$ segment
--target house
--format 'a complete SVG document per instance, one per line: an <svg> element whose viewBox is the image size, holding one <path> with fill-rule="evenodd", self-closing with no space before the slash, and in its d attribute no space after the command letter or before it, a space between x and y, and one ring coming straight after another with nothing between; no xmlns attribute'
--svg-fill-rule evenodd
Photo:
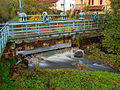
<svg viewBox="0 0 120 90"><path fill-rule="evenodd" d="M54 9L55 9L59 10L64 11L64 0L53 0L54 5ZM75 0L65 0L65 11L72 9L75 4Z"/></svg>
<svg viewBox="0 0 120 90"><path fill-rule="evenodd" d="M80 12L81 8L81 4L83 4L83 10L85 11L89 11L87 12L91 11L97 11L99 13L103 13L104 10L105 12L106 6L107 4L107 10L110 9L110 1L108 0L75 0L75 4L70 13L70 17L72 17L74 14L75 16ZM93 12L89 12L91 13Z"/></svg>

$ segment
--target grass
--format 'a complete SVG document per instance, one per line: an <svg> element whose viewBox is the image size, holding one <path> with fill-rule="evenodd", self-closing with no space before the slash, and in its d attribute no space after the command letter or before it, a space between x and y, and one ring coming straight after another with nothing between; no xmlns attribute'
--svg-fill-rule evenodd
<svg viewBox="0 0 120 90"><path fill-rule="evenodd" d="M68 69L66 70L57 70L53 71L49 70L40 70L28 72L27 73L15 74L12 79L16 81L13 82L16 83L18 87L16 88L23 89L30 89L37 90L35 89L44 90L46 87L46 90L88 90L112 90L110 89L116 90L114 89L118 90L120 86L120 75L118 74L107 72L103 72L93 71L95 72L89 71L84 71L72 70Z"/></svg>
<svg viewBox="0 0 120 90"><path fill-rule="evenodd" d="M10 68L11 64L13 64L17 61L14 59L10 61L7 59L2 58L0 61L0 90L6 90L7 89L8 90L13 88L14 86L14 85L10 78L9 79Z"/></svg>
<svg viewBox="0 0 120 90"><path fill-rule="evenodd" d="M54 70L46 69L39 69L37 68L31 71L25 72L16 71L10 78L9 76L10 68L11 64L14 64L15 62L15 60L12 60L12 62L6 59L2 59L0 62L0 71L1 75L0 90L119 90L120 84L120 74L109 72L90 71L82 71L70 69L58 69Z"/></svg>

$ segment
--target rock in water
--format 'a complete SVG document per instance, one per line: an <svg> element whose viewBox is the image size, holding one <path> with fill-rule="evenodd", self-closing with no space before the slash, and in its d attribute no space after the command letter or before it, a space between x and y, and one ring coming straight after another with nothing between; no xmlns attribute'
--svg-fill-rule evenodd
<svg viewBox="0 0 120 90"><path fill-rule="evenodd" d="M80 58L83 57L83 51L78 51L74 53L74 57Z"/></svg>

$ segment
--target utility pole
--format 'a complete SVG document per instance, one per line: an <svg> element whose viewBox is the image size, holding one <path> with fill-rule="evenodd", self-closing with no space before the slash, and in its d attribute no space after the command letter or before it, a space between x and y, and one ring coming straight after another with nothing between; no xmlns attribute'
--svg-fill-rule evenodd
<svg viewBox="0 0 120 90"><path fill-rule="evenodd" d="M19 0L19 1L20 13L22 13L21 2L21 0Z"/></svg>

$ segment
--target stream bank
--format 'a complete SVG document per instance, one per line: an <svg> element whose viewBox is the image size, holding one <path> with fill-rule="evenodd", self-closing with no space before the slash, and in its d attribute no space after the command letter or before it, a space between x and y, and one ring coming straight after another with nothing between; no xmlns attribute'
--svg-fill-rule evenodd
<svg viewBox="0 0 120 90"><path fill-rule="evenodd" d="M86 58L90 60L94 60L107 62L105 63L110 66L112 68L119 72L120 72L120 55L109 54L102 51L101 52L100 46L101 48L100 44L95 44L88 46L86 49Z"/></svg>

